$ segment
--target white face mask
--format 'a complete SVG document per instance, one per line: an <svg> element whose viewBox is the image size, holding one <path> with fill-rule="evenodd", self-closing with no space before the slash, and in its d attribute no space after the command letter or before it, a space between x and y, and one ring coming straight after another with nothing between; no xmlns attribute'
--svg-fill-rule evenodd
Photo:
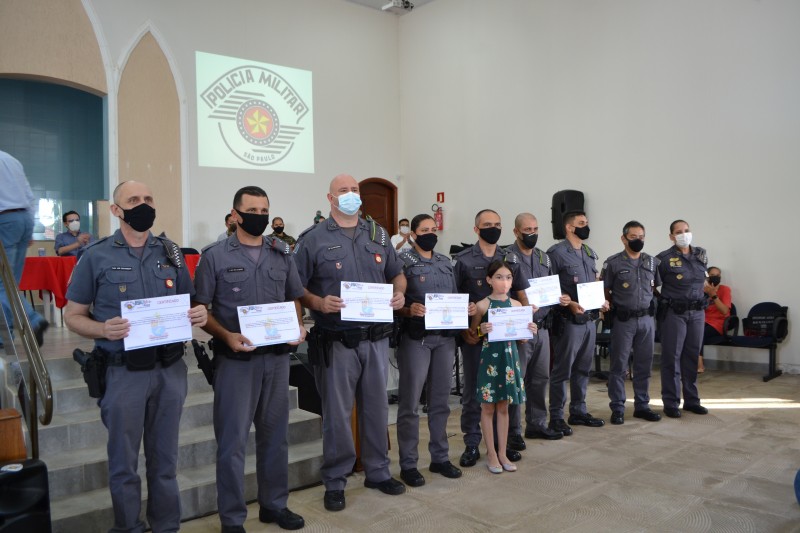
<svg viewBox="0 0 800 533"><path fill-rule="evenodd" d="M401 234L408 234L410 230L411 229L407 226L400 226L399 230Z"/></svg>
<svg viewBox="0 0 800 533"><path fill-rule="evenodd" d="M73 232L75 232L79 231L80 227L80 221L73 221L68 224L68 229Z"/></svg>
<svg viewBox="0 0 800 533"><path fill-rule="evenodd" d="M676 235L675 237L676 245L681 248L685 248L690 246L692 241L692 232L687 232L685 233Z"/></svg>

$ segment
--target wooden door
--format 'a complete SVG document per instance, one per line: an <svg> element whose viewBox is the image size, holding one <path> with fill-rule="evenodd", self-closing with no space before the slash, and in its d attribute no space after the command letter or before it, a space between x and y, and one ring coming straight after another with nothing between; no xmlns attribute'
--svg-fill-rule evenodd
<svg viewBox="0 0 800 533"><path fill-rule="evenodd" d="M362 202L362 212L363 216L369 215L392 235L396 234L398 230L397 225L397 187L387 180L380 178L368 178L359 183L360 191Z"/></svg>

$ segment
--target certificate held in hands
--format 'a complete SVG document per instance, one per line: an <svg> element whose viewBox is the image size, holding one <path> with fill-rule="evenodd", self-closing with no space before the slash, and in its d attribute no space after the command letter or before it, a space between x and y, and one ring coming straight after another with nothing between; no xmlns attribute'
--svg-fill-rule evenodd
<svg viewBox="0 0 800 533"><path fill-rule="evenodd" d="M192 327L188 314L190 303L188 294L181 294L156 298L125 301L121 302L121 318L129 320L130 326L128 337L124 338L124 350L130 350L192 340Z"/></svg>
<svg viewBox="0 0 800 533"><path fill-rule="evenodd" d="M298 341L300 337L300 332L295 302L282 302L278 303L237 307L237 314L239 319L240 331L255 347Z"/></svg>
<svg viewBox="0 0 800 533"><path fill-rule="evenodd" d="M469 303L467 294L439 293L426 293L424 306L426 310L424 319L426 330L453 329L468 329L468 309Z"/></svg>
<svg viewBox="0 0 800 533"><path fill-rule="evenodd" d="M605 304L604 281L597 281L595 282L581 283L577 284L578 303L587 311L591 310L600 309Z"/></svg>
<svg viewBox="0 0 800 533"><path fill-rule="evenodd" d="M341 297L344 301L345 307L341 309L341 320L346 321L375 322L393 322L393 310L390 305L393 292L393 285L389 284L368 283L341 281Z"/></svg>
<svg viewBox="0 0 800 533"><path fill-rule="evenodd" d="M533 311L531 306L516 306L518 307L495 308L488 309L488 322L492 324L492 329L488 334L488 338L489 342L516 340L523 339L533 339L533 334L528 328L528 324L531 323Z"/></svg>

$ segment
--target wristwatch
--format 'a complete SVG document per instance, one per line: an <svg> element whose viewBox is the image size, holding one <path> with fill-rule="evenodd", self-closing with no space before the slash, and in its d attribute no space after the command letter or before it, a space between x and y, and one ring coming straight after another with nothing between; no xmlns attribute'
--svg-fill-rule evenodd
<svg viewBox="0 0 800 533"><path fill-rule="evenodd" d="M709 300L714 301L718 299L718 296L716 295L714 295L709 298L711 299Z"/></svg>

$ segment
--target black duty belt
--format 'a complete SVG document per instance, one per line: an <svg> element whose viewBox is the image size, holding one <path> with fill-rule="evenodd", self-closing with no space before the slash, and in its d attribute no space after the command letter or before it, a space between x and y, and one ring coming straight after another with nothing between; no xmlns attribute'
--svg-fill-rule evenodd
<svg viewBox="0 0 800 533"><path fill-rule="evenodd" d="M632 318L640 318L646 316L652 315L650 308L641 309L637 310L633 310L621 308L615 308L614 312L615 318L623 322L628 320Z"/></svg>
<svg viewBox="0 0 800 533"><path fill-rule="evenodd" d="M705 300L677 300L671 299L663 302L677 314L682 314L688 311L697 310L704 310L706 306Z"/></svg>
<svg viewBox="0 0 800 533"><path fill-rule="evenodd" d="M596 321L599 317L599 311L595 310L587 311L581 314L574 314L567 309L561 311L564 315L566 317L575 324L582 325L587 323Z"/></svg>
<svg viewBox="0 0 800 533"><path fill-rule="evenodd" d="M349 348L353 349L357 347L360 342L367 341L373 342L391 337L394 331L394 323L387 323L368 326L364 326L342 330L322 330L323 338L325 342L340 342Z"/></svg>
<svg viewBox="0 0 800 533"><path fill-rule="evenodd" d="M125 351L111 352L104 349L98 348L99 352L105 357L107 366L126 366L131 370L145 370L154 368L155 362L160 362L167 367L183 356L184 348L183 342L179 342L158 346Z"/></svg>
<svg viewBox="0 0 800 533"><path fill-rule="evenodd" d="M460 330L449 329L431 330L425 329L424 320L410 319L406 319L403 321L402 328L403 334L414 340L420 340L427 336L455 337L460 334Z"/></svg>
<svg viewBox="0 0 800 533"><path fill-rule="evenodd" d="M293 347L285 343L257 347L251 351L235 352L223 341L214 337L212 347L215 355L221 355L229 358L239 360L250 360L252 356L265 355L282 355L290 352Z"/></svg>

